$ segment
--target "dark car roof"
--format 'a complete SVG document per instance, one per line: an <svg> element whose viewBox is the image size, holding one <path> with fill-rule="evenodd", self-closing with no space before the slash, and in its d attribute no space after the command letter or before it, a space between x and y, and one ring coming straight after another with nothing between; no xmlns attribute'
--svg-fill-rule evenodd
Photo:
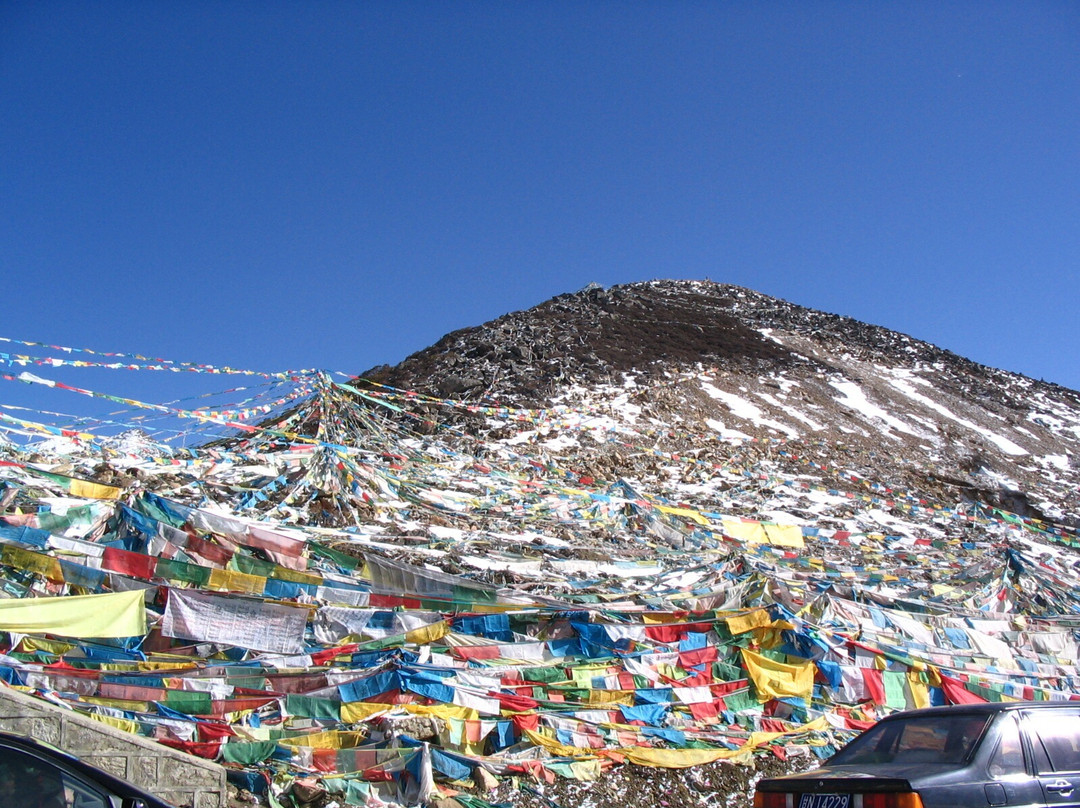
<svg viewBox="0 0 1080 808"><path fill-rule="evenodd" d="M923 716L933 716L952 713L987 715L1016 710L1048 710L1074 708L1080 708L1080 701L1018 701L1016 702L992 702L958 705L950 705L910 710L894 713L882 718L881 721L901 720L912 717Z"/></svg>
<svg viewBox="0 0 1080 808"><path fill-rule="evenodd" d="M137 786L106 771L91 765L62 750L28 736L0 731L0 746L23 750L43 758L50 759L77 771L120 796L126 798L134 798L143 800L149 808L172 808L169 803Z"/></svg>

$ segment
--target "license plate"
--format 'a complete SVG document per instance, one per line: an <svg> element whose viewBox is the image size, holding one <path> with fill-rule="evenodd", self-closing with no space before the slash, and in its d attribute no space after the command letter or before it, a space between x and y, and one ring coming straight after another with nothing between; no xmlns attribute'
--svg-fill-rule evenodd
<svg viewBox="0 0 1080 808"><path fill-rule="evenodd" d="M849 808L850 802L850 794L839 794L805 793L801 795L797 808Z"/></svg>

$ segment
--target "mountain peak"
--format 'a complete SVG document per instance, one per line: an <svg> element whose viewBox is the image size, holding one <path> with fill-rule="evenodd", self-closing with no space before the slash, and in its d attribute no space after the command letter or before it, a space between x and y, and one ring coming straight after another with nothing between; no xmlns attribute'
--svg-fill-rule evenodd
<svg viewBox="0 0 1080 808"><path fill-rule="evenodd" d="M812 366L820 360L818 346L844 346L850 357L865 358L888 356L891 362L943 363L973 370L976 364L912 337L845 317L806 308L738 286L710 281L653 280L604 288L594 283L577 292L562 294L525 311L511 312L481 325L454 331L393 367L379 366L361 375L397 387L466 398L493 394L535 404L569 382L590 383L614 380L627 371L651 374L702 363L746 371ZM798 346L774 337L778 332L797 337Z"/></svg>
<svg viewBox="0 0 1080 808"><path fill-rule="evenodd" d="M455 331L393 367L381 366L362 375L371 381L446 399L540 408L553 406L606 408L622 426L669 425L669 431L695 437L662 441L675 451L687 451L713 438L767 440L817 447L812 454L842 465L861 455L877 474L951 497L986 500L1031 515L1076 515L1075 460L1080 449L1080 393L981 365L911 336L846 317L806 308L741 287L709 281L654 280L605 288L595 284L477 326ZM618 402L632 402L635 417L627 419ZM1017 493L1039 489L1038 504Z"/></svg>
<svg viewBox="0 0 1080 808"><path fill-rule="evenodd" d="M604 288L594 283L577 292L559 295L526 311L509 313L482 325L451 332L429 348L413 354L397 366L372 369L363 376L395 386L428 390L436 394L475 396L484 392L536 404L569 382L588 383L615 380L624 371L651 373L700 362L721 361L739 366L778 367L797 361L791 352L762 335L738 315L740 310L771 299L736 287L704 281L651 281Z"/></svg>

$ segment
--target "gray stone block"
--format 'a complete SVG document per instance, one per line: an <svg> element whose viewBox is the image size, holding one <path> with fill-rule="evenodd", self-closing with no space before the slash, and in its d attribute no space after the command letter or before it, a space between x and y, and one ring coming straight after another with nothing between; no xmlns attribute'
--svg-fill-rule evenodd
<svg viewBox="0 0 1080 808"><path fill-rule="evenodd" d="M159 783L158 769L159 758L145 756L134 756L129 759L127 780L151 791Z"/></svg>
<svg viewBox="0 0 1080 808"><path fill-rule="evenodd" d="M179 808L195 808L195 792L191 791L174 791L164 790L157 792L158 795Z"/></svg>
<svg viewBox="0 0 1080 808"><path fill-rule="evenodd" d="M223 808L224 804L224 800L221 794L208 792L200 792L196 795L195 808Z"/></svg>
<svg viewBox="0 0 1080 808"><path fill-rule="evenodd" d="M97 727L84 725L74 721L63 721L62 725L60 746L66 750L81 757L86 753L94 753L103 743L100 732Z"/></svg>
<svg viewBox="0 0 1080 808"><path fill-rule="evenodd" d="M80 757L83 761L123 779L128 779L128 761L127 757L119 755L81 755Z"/></svg>
<svg viewBox="0 0 1080 808"><path fill-rule="evenodd" d="M183 760L170 760L159 766L158 779L158 786L164 788L174 788L211 787L212 778L205 772Z"/></svg>
<svg viewBox="0 0 1080 808"><path fill-rule="evenodd" d="M61 727L56 721L45 717L29 719L29 734L34 738L38 740L55 746L59 745L61 737Z"/></svg>

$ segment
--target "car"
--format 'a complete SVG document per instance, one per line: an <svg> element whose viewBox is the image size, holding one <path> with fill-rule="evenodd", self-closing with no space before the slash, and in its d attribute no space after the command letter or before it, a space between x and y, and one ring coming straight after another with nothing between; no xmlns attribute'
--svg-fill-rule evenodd
<svg viewBox="0 0 1080 808"><path fill-rule="evenodd" d="M63 751L28 737L0 731L0 806L18 806L22 808L175 808L171 804L128 782L82 761Z"/></svg>
<svg viewBox="0 0 1080 808"><path fill-rule="evenodd" d="M892 714L870 727L815 770L760 781L755 788L754 808L995 808L999 806L1080 806L1080 701L987 703L927 708Z"/></svg>

